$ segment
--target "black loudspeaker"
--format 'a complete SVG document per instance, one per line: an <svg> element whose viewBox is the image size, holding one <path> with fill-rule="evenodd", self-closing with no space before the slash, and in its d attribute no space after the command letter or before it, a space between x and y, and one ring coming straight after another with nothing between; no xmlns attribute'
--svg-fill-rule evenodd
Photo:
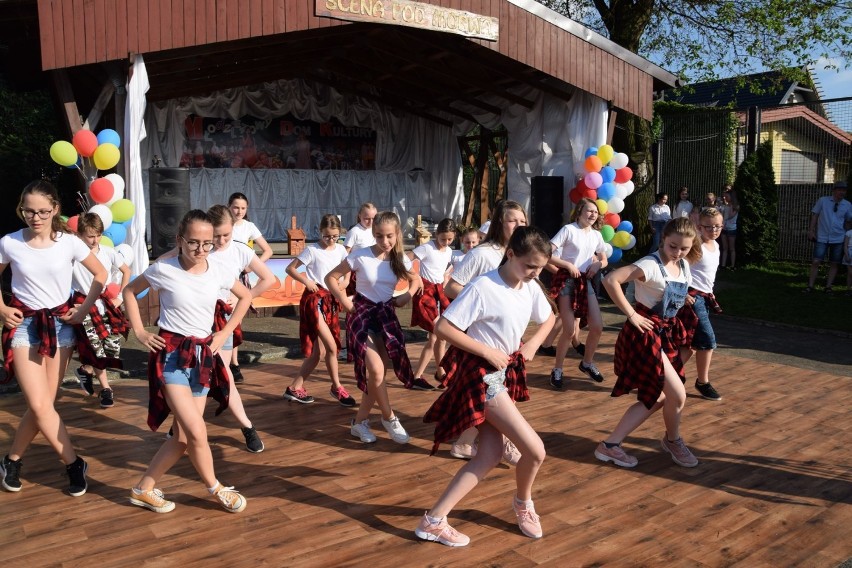
<svg viewBox="0 0 852 568"><path fill-rule="evenodd" d="M552 237L557 233L563 224L563 205L565 197L563 176L534 176L531 181L531 224L542 230Z"/></svg>
<svg viewBox="0 0 852 568"><path fill-rule="evenodd" d="M152 256L156 258L175 247L177 234L180 222L185 214L191 209L190 200L190 172L188 168L150 168L149 173L149 201L150 207Z"/></svg>

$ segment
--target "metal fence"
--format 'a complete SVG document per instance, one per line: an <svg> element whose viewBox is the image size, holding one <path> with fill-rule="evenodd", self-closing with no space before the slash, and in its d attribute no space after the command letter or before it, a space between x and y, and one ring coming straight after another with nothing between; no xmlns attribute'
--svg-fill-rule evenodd
<svg viewBox="0 0 852 568"><path fill-rule="evenodd" d="M738 166L745 158L750 138L761 143L771 139L773 143L773 167L778 195L779 238L777 256L779 260L805 261L810 259L811 247L806 238L811 209L818 198L829 194L833 183L838 180L849 180L852 175L852 97L743 110L703 109L662 115L662 127L657 146L658 160L657 191L668 193L671 204L676 201L678 189L683 186L689 187L691 201L701 204L709 191L718 195L722 187L733 180L731 166Z"/></svg>

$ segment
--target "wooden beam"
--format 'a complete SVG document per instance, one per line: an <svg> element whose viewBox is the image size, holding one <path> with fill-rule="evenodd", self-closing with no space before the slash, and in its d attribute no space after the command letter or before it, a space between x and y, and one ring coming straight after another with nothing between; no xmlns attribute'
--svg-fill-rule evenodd
<svg viewBox="0 0 852 568"><path fill-rule="evenodd" d="M70 134L69 138L82 128L82 122L80 119L80 114L73 94L68 76L65 69L58 69L51 71L51 76L58 99L63 108L65 130Z"/></svg>
<svg viewBox="0 0 852 568"><path fill-rule="evenodd" d="M83 125L83 129L93 130L96 128L101 118L115 91L115 87L109 78L105 83L98 97L95 102L91 111L89 112ZM121 112L125 110L122 107Z"/></svg>
<svg viewBox="0 0 852 568"><path fill-rule="evenodd" d="M607 133L607 144L612 144L615 126L616 126L617 114L617 110L611 106L610 107L608 116Z"/></svg>

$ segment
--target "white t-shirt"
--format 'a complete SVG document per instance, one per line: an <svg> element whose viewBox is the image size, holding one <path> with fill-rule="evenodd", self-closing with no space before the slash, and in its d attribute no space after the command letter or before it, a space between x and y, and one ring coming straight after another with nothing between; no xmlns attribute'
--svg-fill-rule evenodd
<svg viewBox="0 0 852 568"><path fill-rule="evenodd" d="M520 348L522 337L530 321L543 324L553 312L540 286L535 282L524 283L520 289L510 288L499 275L499 271L495 269L475 278L450 305L443 315L449 321L472 338L492 348L498 349L507 354L511 354Z"/></svg>
<svg viewBox="0 0 852 568"><path fill-rule="evenodd" d="M478 232L488 235L487 234L490 228L491 222L490 220L487 220L479 227Z"/></svg>
<svg viewBox="0 0 852 568"><path fill-rule="evenodd" d="M75 262L73 267L72 276L72 289L84 294L88 294L94 280L94 276L82 264ZM125 265L124 257L117 253L113 248L101 246L98 246L96 257L110 275L116 270ZM103 303L100 299L96 301L96 305L100 313L103 314L105 310Z"/></svg>
<svg viewBox="0 0 852 568"><path fill-rule="evenodd" d="M241 272L246 269L254 258L257 258L254 251L238 242L236 243L232 240L225 249L215 250L208 255L208 258L222 265L227 274L231 275L232 280L226 288L221 289L218 298L226 302L231 298L231 293L230 289L233 285L233 280L238 279Z"/></svg>
<svg viewBox="0 0 852 568"><path fill-rule="evenodd" d="M305 267L306 274L308 278L316 282L320 286L325 288L325 277L347 257L346 247L336 242L334 246L329 250L322 249L317 244L313 244L307 247L299 254L298 259Z"/></svg>
<svg viewBox="0 0 852 568"><path fill-rule="evenodd" d="M680 218L689 217L689 216L693 209L693 204L689 201L680 201L674 206L673 218Z"/></svg>
<svg viewBox="0 0 852 568"><path fill-rule="evenodd" d="M648 220L652 222L658 222L669 221L671 218L671 210L667 204L659 204L655 203L649 207Z"/></svg>
<svg viewBox="0 0 852 568"><path fill-rule="evenodd" d="M575 265L581 272L585 272L593 262L595 253L603 253L605 249L603 237L599 231L592 229L584 230L575 222L570 224L563 226L550 242L558 248L562 248L560 258Z"/></svg>
<svg viewBox="0 0 852 568"><path fill-rule="evenodd" d="M720 248L716 241L702 242L702 258L694 264L690 266L690 270L692 278L692 287L700 291L707 293L712 293L720 260Z"/></svg>
<svg viewBox="0 0 852 568"><path fill-rule="evenodd" d="M158 322L159 327L180 335L204 338L211 334L214 321L215 305L222 289L232 287L236 279L232 276L232 271L221 262L209 261L207 271L200 274L192 274L181 268L178 256L154 262L143 274L150 284L151 290L159 290L160 314Z"/></svg>
<svg viewBox="0 0 852 568"><path fill-rule="evenodd" d="M444 251L439 251L434 241L430 241L417 247L412 251L415 257L420 260L420 268L419 273L422 278L432 283L438 284L443 283L445 274L451 263L452 256L454 251L450 247L445 247Z"/></svg>
<svg viewBox="0 0 852 568"><path fill-rule="evenodd" d="M467 254L461 250L453 250L451 261L454 270L456 270Z"/></svg>
<svg viewBox="0 0 852 568"><path fill-rule="evenodd" d="M664 277L655 255L648 255L632 264L643 270L645 281L635 281L635 300L649 308L653 308L662 300L667 279L674 282L686 282L689 287L692 282L689 263L684 260L677 264L684 266L679 277L673 278L668 274Z"/></svg>
<svg viewBox="0 0 852 568"><path fill-rule="evenodd" d="M356 291L373 302L385 302L391 299L399 279L393 272L389 260L379 260L373 253L372 249L368 247L351 251L346 259L352 271L357 274L356 285ZM402 256L405 268L410 271L413 265L411 261L407 256Z"/></svg>
<svg viewBox="0 0 852 568"><path fill-rule="evenodd" d="M504 250L490 243L475 247L465 255L463 261L455 268L451 278L458 283L463 286L467 285L473 278L495 269L499 267L504 255Z"/></svg>
<svg viewBox="0 0 852 568"><path fill-rule="evenodd" d="M24 241L23 229L4 236L0 241L0 264L9 264L12 270L12 293L28 307L34 309L53 308L66 302L71 294L73 263L85 260L91 252L87 245L73 234L59 232L53 245L43 249L32 248Z"/></svg>
<svg viewBox="0 0 852 568"><path fill-rule="evenodd" d="M233 225L232 240L247 246L250 242L262 237L262 234L253 222L245 220L242 220Z"/></svg>
<svg viewBox="0 0 852 568"><path fill-rule="evenodd" d="M372 228L365 228L359 222L348 231L343 245L352 252L359 249L373 246L376 242L372 232Z"/></svg>

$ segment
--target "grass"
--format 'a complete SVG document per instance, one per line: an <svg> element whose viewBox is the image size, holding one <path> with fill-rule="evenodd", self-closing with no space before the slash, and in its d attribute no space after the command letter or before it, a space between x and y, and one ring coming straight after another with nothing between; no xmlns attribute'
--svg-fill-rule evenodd
<svg viewBox="0 0 852 568"><path fill-rule="evenodd" d="M841 266L834 285L834 292L830 294L823 291L825 280L825 268L821 269L817 289L810 293L803 292L807 284L809 265L786 262L773 262L766 266L753 266L739 267L734 271L720 269L715 284L715 294L726 315L819 329L852 332L852 297L846 296L846 266Z"/></svg>

